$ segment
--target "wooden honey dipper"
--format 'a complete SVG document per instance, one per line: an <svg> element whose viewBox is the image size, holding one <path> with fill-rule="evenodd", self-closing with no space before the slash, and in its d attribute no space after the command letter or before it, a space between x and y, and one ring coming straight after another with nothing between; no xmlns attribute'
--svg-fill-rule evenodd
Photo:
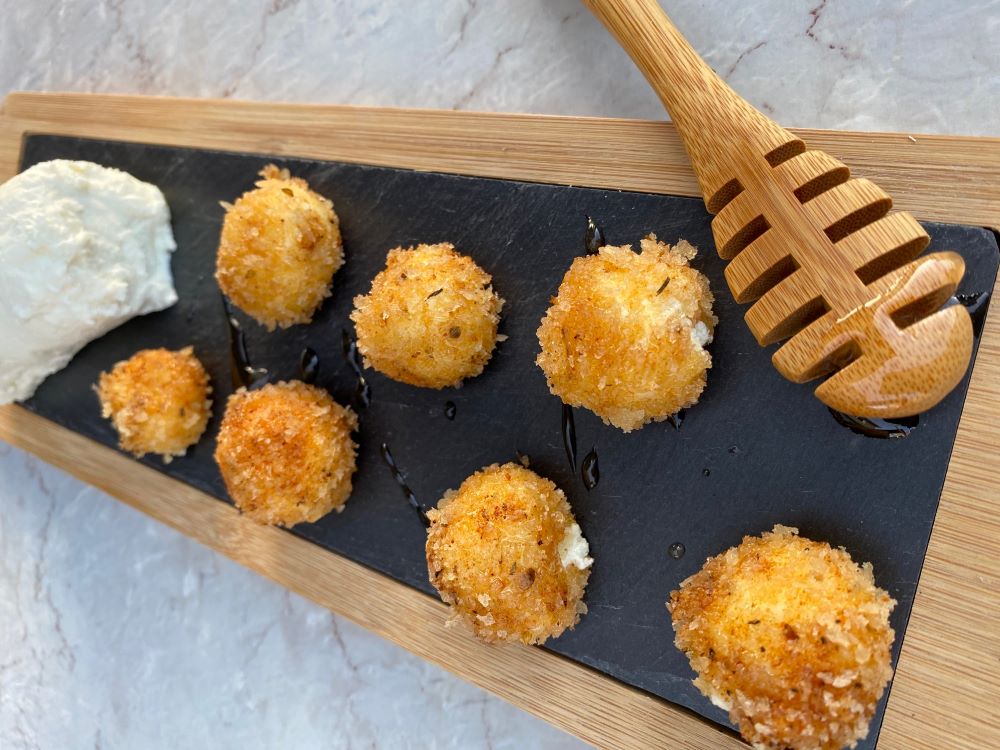
<svg viewBox="0 0 1000 750"><path fill-rule="evenodd" d="M729 262L724 274L737 303L755 301L744 318L761 346L789 339L773 354L772 363L785 378L800 383L829 375L814 392L829 407L859 417L894 418L915 415L937 404L962 380L973 350L970 314L960 304L939 309L951 297L964 273L964 260L954 252L937 252L918 258L929 242L929 236L908 212L890 213L892 199L869 179L851 178L848 167L822 151L814 150L741 99L699 56L653 0L583 0L631 56L667 108L691 158L708 211L715 215L711 225L719 255Z"/></svg>

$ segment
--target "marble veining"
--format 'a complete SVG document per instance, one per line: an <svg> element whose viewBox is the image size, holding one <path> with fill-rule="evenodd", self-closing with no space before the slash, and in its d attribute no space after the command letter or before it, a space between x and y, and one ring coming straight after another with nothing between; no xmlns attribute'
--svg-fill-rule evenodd
<svg viewBox="0 0 1000 750"><path fill-rule="evenodd" d="M99 91L274 100L660 118L663 109L626 56L577 0L411 0L403 5L370 0L261 0L207 4L184 0L155 4L134 1L5 3L4 24L0 32L0 92L21 89ZM1000 28L1000 0L765 0L737 4L713 0L663 0L673 18L707 60L755 104L788 126L995 134L1000 96L1000 47L994 43Z"/></svg>
<svg viewBox="0 0 1000 750"><path fill-rule="evenodd" d="M571 748L579 744L563 733L254 574L101 493L0 442L0 742L2 748L169 748L188 747L277 748L336 747L489 748Z"/></svg>
<svg viewBox="0 0 1000 750"><path fill-rule="evenodd" d="M10 446L0 444L0 748L219 747L570 748L582 743L280 588ZM661 106L630 61L576 0L409 0L251 0L228 2L109 0L90 2L0 0L0 95L20 89L82 91L654 118L664 117ZM753 103L787 126L1000 135L1000 0L758 0L750 4L715 0L662 0L672 17L710 64Z"/></svg>

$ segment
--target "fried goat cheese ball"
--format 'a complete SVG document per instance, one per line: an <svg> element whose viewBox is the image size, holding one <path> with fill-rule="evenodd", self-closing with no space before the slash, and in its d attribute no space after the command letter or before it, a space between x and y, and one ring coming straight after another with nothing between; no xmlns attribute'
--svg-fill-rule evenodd
<svg viewBox="0 0 1000 750"><path fill-rule="evenodd" d="M874 583L871 564L856 565L846 551L797 536L797 529L779 526L759 537L745 537L740 545L708 560L700 572L684 581L667 604L672 615L677 647L684 652L698 676L694 684L715 704L726 709L746 740L760 750L835 750L853 746L867 735L869 722L891 676L890 651L895 636L888 619L896 602Z"/></svg>
<svg viewBox="0 0 1000 750"><path fill-rule="evenodd" d="M238 508L259 523L289 527L301 522L314 522L333 510L341 511L352 490L352 476L356 469L356 446L350 434L359 426L353 411L336 403L327 391L300 381L267 384L258 390L239 389L229 398L218 436L215 457L229 494Z"/></svg>
<svg viewBox="0 0 1000 750"><path fill-rule="evenodd" d="M541 350L536 361L545 374L551 392L568 405L586 407L607 422L629 433L650 421L661 421L696 403L706 383L706 374L713 360L704 347L711 342L717 320L712 311L713 298L707 277L687 265L698 251L684 240L672 247L650 235L641 241L641 252L637 254L628 246L605 246L596 254L575 258L537 331Z"/></svg>
<svg viewBox="0 0 1000 750"><path fill-rule="evenodd" d="M216 278L223 293L238 307L270 330L311 322L314 313L331 291L333 274L343 265L344 260L339 221L330 201L312 191L304 180L290 176L288 171L269 164L261 172L255 189L245 193L232 205L223 204L226 209L216 261Z"/></svg>
<svg viewBox="0 0 1000 750"><path fill-rule="evenodd" d="M460 385L464 379L480 374L491 357L498 338L499 314L504 303L491 286L491 277L470 258L457 252L449 242L390 250L386 266L374 279L369 293L355 298L351 318L356 327L357 344L366 365L395 380L415 386L438 389Z"/></svg>
<svg viewBox="0 0 1000 750"><path fill-rule="evenodd" d="M428 516L431 522L426 545L429 579L454 612L452 622L460 619L469 623L477 636L486 641L518 641L528 644L540 644L574 626L587 608L582 600L590 571L589 546L573 516L564 494L550 481L516 463L489 466L467 478L457 491L449 491Z"/></svg>
<svg viewBox="0 0 1000 750"><path fill-rule="evenodd" d="M120 447L138 457L151 453L161 455L167 464L176 456L183 456L188 448L199 440L205 429L211 413L209 376L190 346L174 352L163 348L139 351L129 359L116 364L109 373L102 372L95 388L102 408L102 417L110 419L118 434Z"/></svg>

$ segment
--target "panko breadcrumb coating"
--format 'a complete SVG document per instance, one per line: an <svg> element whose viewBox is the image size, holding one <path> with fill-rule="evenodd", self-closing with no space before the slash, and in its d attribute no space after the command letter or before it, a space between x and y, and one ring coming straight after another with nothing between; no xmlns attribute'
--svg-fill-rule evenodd
<svg viewBox="0 0 1000 750"><path fill-rule="evenodd" d="M746 740L760 750L840 750L865 737L877 703L891 677L890 650L895 636L888 619L896 601L875 585L871 564L856 565L846 551L800 537L795 529L778 525L760 537L745 537L740 545L708 560L700 572L685 580L669 600L678 648L685 652L698 676L694 684L717 705L727 710Z"/></svg>
<svg viewBox="0 0 1000 750"><path fill-rule="evenodd" d="M289 171L269 164L260 173L263 179L226 210L216 262L216 278L223 293L238 307L270 330L310 322L315 311L330 293L334 273L343 265L344 259L338 218L330 201L312 191L304 180L290 177Z"/></svg>
<svg viewBox="0 0 1000 750"><path fill-rule="evenodd" d="M176 456L183 456L188 448L197 442L205 430L211 411L209 376L190 346L174 352L163 348L139 351L129 359L116 364L109 373L101 373L96 388L104 417L110 419L119 436L119 446L140 458L147 453L159 454L167 464Z"/></svg>
<svg viewBox="0 0 1000 750"><path fill-rule="evenodd" d="M356 469L356 446L350 434L359 426L353 411L336 403L325 390L297 381L266 385L258 390L239 389L229 399L219 433L214 456L231 497L238 508L259 523L289 527L301 522L314 522L333 510L341 511L352 491L352 476Z"/></svg>
<svg viewBox="0 0 1000 750"><path fill-rule="evenodd" d="M480 638L486 641L518 641L536 645L573 627L587 608L582 599L590 571L589 547L574 519L565 495L550 481L515 463L489 466L467 478L458 490L447 492L436 508L427 512L431 522L426 547L429 577L445 602L451 605L456 619L466 620Z"/></svg>
<svg viewBox="0 0 1000 750"><path fill-rule="evenodd" d="M704 348L712 339L717 319L712 312L713 297L706 277L687 265L698 251L684 240L672 247L650 235L641 241L641 253L634 253L629 246L604 246L597 254L575 258L537 332L541 348L537 361L546 376L550 390L566 404L588 408L608 423L628 432L652 421L661 421L696 403L705 385L712 357Z"/></svg>
<svg viewBox="0 0 1000 750"><path fill-rule="evenodd" d="M366 365L395 380L417 386L437 389L461 385L462 380L480 374L491 357L496 342L500 311L505 301L493 291L490 276L469 257L459 254L449 242L406 249L396 248L388 253L386 268L374 278L369 295L355 297L351 318L356 325L357 343Z"/></svg>

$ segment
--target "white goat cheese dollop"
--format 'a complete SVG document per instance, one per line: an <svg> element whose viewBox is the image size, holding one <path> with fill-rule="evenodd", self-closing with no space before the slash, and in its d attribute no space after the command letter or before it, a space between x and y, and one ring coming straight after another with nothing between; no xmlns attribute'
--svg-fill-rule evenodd
<svg viewBox="0 0 1000 750"><path fill-rule="evenodd" d="M122 171L83 161L56 160L40 163L0 185L0 404L28 398L47 376L63 368L84 345L135 316L167 308L178 301L170 270L170 254L177 248L171 231L169 209L161 190Z"/></svg>

